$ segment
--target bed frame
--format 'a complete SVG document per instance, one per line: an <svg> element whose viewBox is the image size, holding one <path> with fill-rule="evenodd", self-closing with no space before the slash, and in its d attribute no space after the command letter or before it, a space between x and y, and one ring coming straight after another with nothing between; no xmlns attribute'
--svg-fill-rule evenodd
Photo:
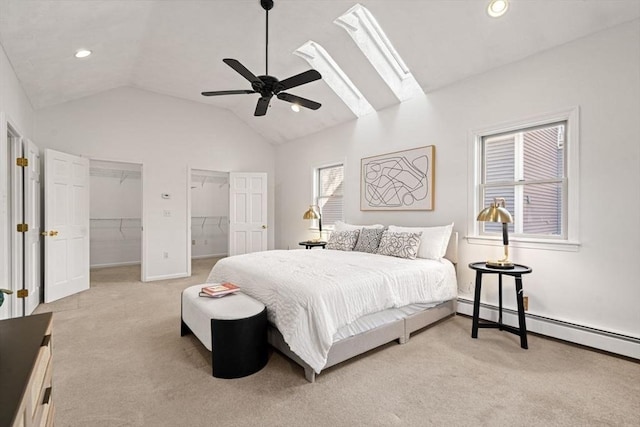
<svg viewBox="0 0 640 427"><path fill-rule="evenodd" d="M354 336L348 337L333 344L329 351L326 364L323 369L330 367L397 339L400 344L405 344L409 339L412 333L445 318L456 314L456 300L454 299L425 310ZM305 378L312 384L315 380L316 373L312 368L291 350L278 329L270 324L268 330L268 341L273 347L304 368ZM454 232L451 237L445 257L457 266L458 233Z"/></svg>

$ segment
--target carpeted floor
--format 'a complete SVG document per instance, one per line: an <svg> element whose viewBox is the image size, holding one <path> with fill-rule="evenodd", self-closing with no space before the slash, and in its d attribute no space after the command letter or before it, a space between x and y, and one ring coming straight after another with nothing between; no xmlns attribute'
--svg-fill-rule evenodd
<svg viewBox="0 0 640 427"><path fill-rule="evenodd" d="M91 290L37 308L37 313L53 311L54 401L56 409L55 426L428 426L519 426L530 425L549 426L640 425L640 364L529 334L529 350L520 349L517 336L494 330L481 330L478 340L470 339L471 319L458 315L414 335L405 346L392 343L320 373L314 384L306 383L302 369L278 353L272 353L267 367L252 376L230 381L211 377L210 355L194 336L179 337L180 293L186 286L203 282L215 260L194 260L192 278L148 283L139 282L139 267L119 267L91 271Z"/></svg>

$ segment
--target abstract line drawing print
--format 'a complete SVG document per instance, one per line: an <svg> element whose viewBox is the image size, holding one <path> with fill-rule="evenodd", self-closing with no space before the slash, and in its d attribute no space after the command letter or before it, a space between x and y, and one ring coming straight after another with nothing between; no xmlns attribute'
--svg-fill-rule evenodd
<svg viewBox="0 0 640 427"><path fill-rule="evenodd" d="M433 206L433 165L434 145L362 159L361 180L361 210L431 210Z"/></svg>

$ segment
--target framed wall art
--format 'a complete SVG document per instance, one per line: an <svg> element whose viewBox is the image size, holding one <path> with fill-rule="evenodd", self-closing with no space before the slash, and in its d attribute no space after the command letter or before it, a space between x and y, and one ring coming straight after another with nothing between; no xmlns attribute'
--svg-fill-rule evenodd
<svg viewBox="0 0 640 427"><path fill-rule="evenodd" d="M434 206L435 146L431 145L397 152L364 158L361 161L360 209L364 211L369 210L433 210Z"/></svg>

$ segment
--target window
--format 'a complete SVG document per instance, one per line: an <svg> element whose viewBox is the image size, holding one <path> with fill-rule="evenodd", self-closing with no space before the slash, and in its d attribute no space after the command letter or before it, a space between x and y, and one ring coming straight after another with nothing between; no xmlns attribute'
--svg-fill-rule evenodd
<svg viewBox="0 0 640 427"><path fill-rule="evenodd" d="M321 214L323 228L325 227L331 229L336 221L343 221L343 192L344 170L344 165L339 164L329 166L316 169L314 182L315 184L314 195L315 203L319 206Z"/></svg>
<svg viewBox="0 0 640 427"><path fill-rule="evenodd" d="M528 242L567 243L577 246L577 139L573 130L577 127L577 109L549 116L544 118L506 127L476 133L475 172L474 211L471 215L475 224L471 228L477 238L497 238L501 232L501 224L475 221L477 213L492 203L495 198L504 198L507 207L514 220L509 226L509 232L514 241Z"/></svg>

